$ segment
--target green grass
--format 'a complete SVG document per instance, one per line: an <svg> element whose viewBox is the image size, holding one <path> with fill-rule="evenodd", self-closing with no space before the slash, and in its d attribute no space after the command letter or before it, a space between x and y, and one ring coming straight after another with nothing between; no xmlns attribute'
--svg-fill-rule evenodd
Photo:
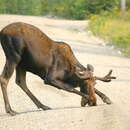
<svg viewBox="0 0 130 130"><path fill-rule="evenodd" d="M129 55L130 57L130 10L128 10L128 11L124 17L121 17L119 11L117 10L115 10L111 12L103 12L99 15L94 15L90 16L91 21L90 22L89 27L94 34L99 36L103 38L107 41L108 41L113 44L121 50L125 55Z"/></svg>

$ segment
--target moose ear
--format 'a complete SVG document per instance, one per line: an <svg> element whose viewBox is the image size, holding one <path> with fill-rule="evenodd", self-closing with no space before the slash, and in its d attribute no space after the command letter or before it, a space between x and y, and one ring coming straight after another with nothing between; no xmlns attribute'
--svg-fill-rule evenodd
<svg viewBox="0 0 130 130"><path fill-rule="evenodd" d="M92 65L88 64L87 65L87 71L95 72L94 71L94 67Z"/></svg>

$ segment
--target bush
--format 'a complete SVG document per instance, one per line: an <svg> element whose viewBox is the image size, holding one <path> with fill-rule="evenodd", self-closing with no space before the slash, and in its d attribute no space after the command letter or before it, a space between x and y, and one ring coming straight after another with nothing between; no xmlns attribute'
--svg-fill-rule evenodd
<svg viewBox="0 0 130 130"><path fill-rule="evenodd" d="M0 13L16 14L33 15L46 15L50 14L56 16L72 19L83 19L88 18L88 15L92 14L96 14L101 12L103 10L111 10L113 7L118 6L119 2L119 0L0 0ZM13 4L13 8L12 6Z"/></svg>
<svg viewBox="0 0 130 130"><path fill-rule="evenodd" d="M91 21L89 25L89 27L95 35L97 35L101 37L115 45L116 47L120 48L123 53L129 55L130 55L130 14L128 11L123 19L120 15L120 13L117 9L111 12L103 12L99 15L97 15L91 16Z"/></svg>

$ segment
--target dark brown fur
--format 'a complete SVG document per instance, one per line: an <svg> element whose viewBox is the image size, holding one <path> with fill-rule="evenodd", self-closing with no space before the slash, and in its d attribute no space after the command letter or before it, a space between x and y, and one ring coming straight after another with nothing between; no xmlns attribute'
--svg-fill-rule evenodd
<svg viewBox="0 0 130 130"><path fill-rule="evenodd" d="M94 86L95 84L90 85L90 87L88 87L88 82L79 77L76 73L77 69L81 72L86 71L89 78L89 73L91 76L91 72L87 71L85 67L80 64L74 55L69 45L63 42L57 42L52 40L37 28L31 25L18 22L20 23L14 23L7 26L0 32L0 36L1 44L5 54L6 58L6 63L3 71L1 75L0 80L2 90L5 103L5 106L6 112L12 114L10 115L15 115L16 113L12 110L8 99L7 90L7 86L8 82L14 71L15 68L16 70L16 82L23 90L32 100L36 105L38 108L42 108L44 110L50 109L49 107L42 104L30 91L27 87L26 82L26 72L28 71L32 73L37 75L43 79L45 83L53 86L57 88L65 90L69 92L75 93L81 96L85 99L89 99L90 105L96 105L96 101L95 92L104 100L104 98L108 98L96 89L94 91ZM76 90L75 88L77 87L79 86L81 91ZM85 105L82 101L81 105L83 106ZM91 82L90 79L89 82ZM95 82L94 80L93 83Z"/></svg>

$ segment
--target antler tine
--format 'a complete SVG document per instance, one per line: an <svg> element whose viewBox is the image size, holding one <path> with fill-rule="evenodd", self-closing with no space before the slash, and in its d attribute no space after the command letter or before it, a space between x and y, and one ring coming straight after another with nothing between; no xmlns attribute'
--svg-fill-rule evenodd
<svg viewBox="0 0 130 130"><path fill-rule="evenodd" d="M111 79L116 79L116 77L112 76L111 77L112 71L111 69L109 72L105 77Z"/></svg>
<svg viewBox="0 0 130 130"><path fill-rule="evenodd" d="M107 75L103 77L99 77L95 76L95 77L96 80L100 80L104 82L109 82L113 79L116 79L116 77L112 76L111 77L112 71L111 69Z"/></svg>
<svg viewBox="0 0 130 130"><path fill-rule="evenodd" d="M110 70L108 74L105 76L110 76L112 74L112 70Z"/></svg>

